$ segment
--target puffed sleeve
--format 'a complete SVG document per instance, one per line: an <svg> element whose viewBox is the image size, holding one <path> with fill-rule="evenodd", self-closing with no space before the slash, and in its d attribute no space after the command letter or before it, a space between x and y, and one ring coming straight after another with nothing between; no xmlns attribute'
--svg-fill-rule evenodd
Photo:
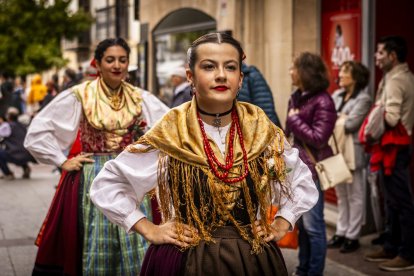
<svg viewBox="0 0 414 276"><path fill-rule="evenodd" d="M168 107L152 94L150 92L143 90L142 93L143 102L142 105L143 114L147 123L149 127L152 127L155 123L157 121L166 113L171 109Z"/></svg>
<svg viewBox="0 0 414 276"><path fill-rule="evenodd" d="M96 177L93 182L90 191L90 198L97 208L112 222L124 228L127 232L131 233L133 225L140 220L145 217L144 213L138 208L146 193L150 191L157 186L158 150L154 150L143 153L134 153L124 150L118 157L105 163L103 168ZM145 147L138 144L133 147Z"/></svg>
<svg viewBox="0 0 414 276"><path fill-rule="evenodd" d="M288 170L286 182L291 188L291 197L280 198L280 203L279 201L280 187L278 183L273 183L274 196L272 204L277 205L279 204L279 209L275 217L280 216L289 221L292 227L293 227L300 216L312 208L317 202L319 194L315 184L313 181L311 172L304 162L299 157L299 153L297 149L290 146L285 139L285 150L283 154L283 157L285 161L287 170Z"/></svg>
<svg viewBox="0 0 414 276"><path fill-rule="evenodd" d="M28 129L24 143L24 147L29 150L36 160L42 163L58 166L62 165L67 158L63 152L71 146L76 137L82 112L82 106L70 89L59 94L39 113L33 119Z"/></svg>

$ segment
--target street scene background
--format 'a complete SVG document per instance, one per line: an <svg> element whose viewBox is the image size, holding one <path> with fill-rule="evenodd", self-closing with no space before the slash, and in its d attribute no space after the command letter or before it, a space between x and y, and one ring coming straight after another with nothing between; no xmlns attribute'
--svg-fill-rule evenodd
<svg viewBox="0 0 414 276"><path fill-rule="evenodd" d="M287 107L293 88L289 72L294 58L301 52L308 51L320 55L327 64L330 74L329 94L338 89L340 65L345 61L359 61L370 70L370 78L366 91L374 98L384 73L376 66L374 57L379 37L387 35L400 35L406 39L409 46L407 62L412 71L414 67L414 31L411 13L414 9L414 2L410 0L246 0L219 0L213 1L191 0L113 0L103 1L93 0L49 1L62 5L57 7L47 5L51 10L46 9L36 14L32 5L25 16L20 16L28 3L33 4L37 1L11 0L0 2L0 71L2 78L0 84L10 84L20 93L22 120L27 125L40 107L40 102L28 98L35 81L40 80L43 91L47 85L48 103L60 92L97 73L91 64L93 52L99 41L109 37L124 37L131 47L127 81L149 91L167 105L171 105L174 89L171 79L176 68L185 66L186 51L191 41L206 33L218 31L230 34L241 41L247 56L246 63L256 67L267 81L274 106L283 128L288 112ZM31 173L30 178L22 180L22 168L11 165L14 180L0 179L0 275L31 275L37 251L34 242L53 198L60 175L59 171L53 166L30 163ZM373 197L368 183L365 183L365 215L360 248L349 254L341 254L336 250L328 249L325 275L413 275L413 272L384 272L378 269L378 263L364 262L364 256L368 251L380 248L372 245L371 241L379 235L384 225L384 214L382 197ZM334 235L338 212L337 197L333 188L324 193L328 240ZM282 249L289 273L293 273L298 263L298 250ZM13 17L3 10L6 2L13 4ZM0 106L0 113L6 113L6 107ZM414 160L411 164L411 175L414 175ZM410 183L414 189L414 177Z"/></svg>

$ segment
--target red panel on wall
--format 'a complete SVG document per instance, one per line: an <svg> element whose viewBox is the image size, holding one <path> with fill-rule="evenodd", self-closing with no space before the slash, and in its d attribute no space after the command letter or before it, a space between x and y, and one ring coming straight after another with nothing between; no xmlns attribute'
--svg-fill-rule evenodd
<svg viewBox="0 0 414 276"><path fill-rule="evenodd" d="M408 51L407 61L412 71L414 70L414 18L413 14L414 8L414 1L410 0L400 0L396 2L385 0L376 0L376 30L375 34L378 41L382 36L397 35L404 37L407 41ZM375 75L376 89L382 76L382 72L376 67Z"/></svg>
<svg viewBox="0 0 414 276"><path fill-rule="evenodd" d="M330 76L331 83L329 90L331 93L338 88L337 83L337 78L340 64L346 60L354 60L361 61L361 0L322 0L321 13L322 18L321 31L321 54L328 67L331 77ZM325 201L336 204L337 200L334 188L330 189L325 192Z"/></svg>
<svg viewBox="0 0 414 276"><path fill-rule="evenodd" d="M325 12L322 13L322 56L328 67L331 77L331 83L329 90L331 93L338 88L337 83L338 74L340 65L345 61L350 60L355 60L360 61L361 57L361 9L352 9L354 10L349 10Z"/></svg>

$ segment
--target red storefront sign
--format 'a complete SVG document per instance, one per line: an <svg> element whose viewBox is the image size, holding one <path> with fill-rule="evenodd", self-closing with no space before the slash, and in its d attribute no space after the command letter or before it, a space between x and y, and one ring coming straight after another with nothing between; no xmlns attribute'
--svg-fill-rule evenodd
<svg viewBox="0 0 414 276"><path fill-rule="evenodd" d="M322 14L322 56L327 65L331 75L331 83L329 90L331 93L338 88L337 82L339 69L340 65L345 61L350 60L360 61L361 57L361 12L359 8L351 10L332 12L327 12Z"/></svg>
<svg viewBox="0 0 414 276"><path fill-rule="evenodd" d="M361 0L342 0L338 1L322 0L321 24L321 54L328 67L330 74L330 83L329 92L332 92L339 88L337 84L339 70L339 66L346 60L352 60L361 61L361 35L362 31L361 26ZM334 189L329 189L325 194L325 201L336 204L337 200Z"/></svg>

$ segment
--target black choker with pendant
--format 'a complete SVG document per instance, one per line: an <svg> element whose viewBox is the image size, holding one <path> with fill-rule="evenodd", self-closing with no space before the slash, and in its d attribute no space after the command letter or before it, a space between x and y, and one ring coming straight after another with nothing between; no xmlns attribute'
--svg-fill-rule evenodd
<svg viewBox="0 0 414 276"><path fill-rule="evenodd" d="M209 113L205 111L204 111L198 107L197 108L198 112L201 114L209 116L215 117L213 121L213 126L218 127L216 128L221 127L221 117L222 117L231 113L234 107L234 104L231 109L225 112L221 113Z"/></svg>

